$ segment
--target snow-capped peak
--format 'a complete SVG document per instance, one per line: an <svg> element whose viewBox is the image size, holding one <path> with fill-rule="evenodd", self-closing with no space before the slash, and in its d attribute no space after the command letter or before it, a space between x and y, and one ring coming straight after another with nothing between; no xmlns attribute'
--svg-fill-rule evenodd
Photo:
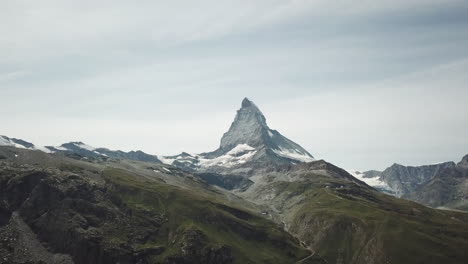
<svg viewBox="0 0 468 264"><path fill-rule="evenodd" d="M25 141L21 139L11 138L4 136L0 136L0 146L10 146L18 148L34 150L38 150L42 151L46 153L50 153L53 152L46 147L42 146L37 146L29 142Z"/></svg>
<svg viewBox="0 0 468 264"><path fill-rule="evenodd" d="M33 145L32 143L22 140L23 139L11 138L4 136L0 136L0 145L7 146L12 146L18 148L35 149L34 143Z"/></svg>
<svg viewBox="0 0 468 264"><path fill-rule="evenodd" d="M265 117L256 105L246 97L242 102L241 107L237 112L236 116L228 131L223 136L221 139L220 146L217 152L220 153L225 153L237 146L241 146L245 144L257 149L260 149L265 147L275 152L277 156L299 161L302 162L309 162L315 160L312 155L299 145L283 136L278 131L270 129L267 124Z"/></svg>
<svg viewBox="0 0 468 264"><path fill-rule="evenodd" d="M0 146L11 146L19 148L27 148L24 145L14 142L14 140L9 138L5 136L0 136Z"/></svg>

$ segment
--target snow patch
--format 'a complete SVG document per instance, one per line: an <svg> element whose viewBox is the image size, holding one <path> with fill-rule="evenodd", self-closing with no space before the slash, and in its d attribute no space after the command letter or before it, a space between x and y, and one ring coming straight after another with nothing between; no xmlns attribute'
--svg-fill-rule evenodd
<svg viewBox="0 0 468 264"><path fill-rule="evenodd" d="M93 150L97 149L91 146L80 142L81 143L72 143L76 146L83 149L91 151L95 151Z"/></svg>
<svg viewBox="0 0 468 264"><path fill-rule="evenodd" d="M163 156L157 156L157 157L161 162L165 164L172 165L173 163L176 159L177 158L167 158Z"/></svg>
<svg viewBox="0 0 468 264"><path fill-rule="evenodd" d="M16 143L10 139L6 137L2 136L0 136L0 145L6 146L10 146L18 148L22 148L25 149L26 147L20 144Z"/></svg>
<svg viewBox="0 0 468 264"><path fill-rule="evenodd" d="M68 151L68 149L62 146L57 146L59 147L54 147L55 149L63 151Z"/></svg>
<svg viewBox="0 0 468 264"><path fill-rule="evenodd" d="M198 162L199 156L195 154L183 153L176 156L157 156L157 157L163 164L172 165L175 161L183 163L189 163L193 164Z"/></svg>
<svg viewBox="0 0 468 264"><path fill-rule="evenodd" d="M284 157L295 160L303 162L310 162L315 161L315 159L308 155L303 153L296 149L290 150L283 148L280 145L279 149L273 149L273 152L282 157Z"/></svg>
<svg viewBox="0 0 468 264"><path fill-rule="evenodd" d="M52 151L47 148L43 146L38 146L36 147L35 148L35 149L46 153L53 153L53 151Z"/></svg>
<svg viewBox="0 0 468 264"><path fill-rule="evenodd" d="M17 143L10 139L4 136L0 136L0 146L10 146L23 149L39 150L43 150L39 147L38 149L37 147L33 145L35 147L27 147L18 143ZM46 152L45 150L44 152Z"/></svg>
<svg viewBox="0 0 468 264"><path fill-rule="evenodd" d="M239 144L224 155L211 159L200 158L199 163L201 167L207 167L216 166L231 167L245 163L252 159L252 158L257 152L254 148L246 144Z"/></svg>
<svg viewBox="0 0 468 264"><path fill-rule="evenodd" d="M372 178L364 177L364 173L354 170L347 170L348 173L359 180L364 182L370 186L375 187L381 188L387 190L392 191L391 187L383 181L381 180L379 176L373 177Z"/></svg>
<svg viewBox="0 0 468 264"><path fill-rule="evenodd" d="M0 136L0 145L3 146L11 146L11 141L4 137L5 136Z"/></svg>
<svg viewBox="0 0 468 264"><path fill-rule="evenodd" d="M229 151L226 155L236 155L241 153L255 150L256 149L246 144L240 144L238 145Z"/></svg>

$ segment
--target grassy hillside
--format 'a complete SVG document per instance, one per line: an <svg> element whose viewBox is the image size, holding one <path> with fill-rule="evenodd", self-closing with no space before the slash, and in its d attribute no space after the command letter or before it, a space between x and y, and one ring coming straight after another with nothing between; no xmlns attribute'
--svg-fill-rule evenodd
<svg viewBox="0 0 468 264"><path fill-rule="evenodd" d="M300 178L291 181L273 180L266 184L259 185L246 196L250 199L269 207L273 218L284 223L289 232L293 233L330 263L465 263L468 258L468 214L433 209L408 201L381 194L365 186L360 186L335 177L330 177L321 171L304 170L300 172L296 171L290 174ZM273 175L271 179L288 177Z"/></svg>
<svg viewBox="0 0 468 264"><path fill-rule="evenodd" d="M115 169L108 169L103 172L105 180L112 185L111 193L120 199L124 205L131 209L133 215L153 215L161 220L153 230L157 235L150 236L145 244L139 245L139 247L164 247L165 251L161 255L154 257L153 261L159 261L166 258L179 258L184 255L184 251L191 251L195 254L201 254L229 249L232 253L233 263L290 263L308 256L309 252L298 246L298 242L293 237L279 229L277 225L243 210L225 205L225 201L211 200L201 197L196 193L137 177L126 171ZM127 241L132 230L119 229L118 235L110 238L122 242Z"/></svg>

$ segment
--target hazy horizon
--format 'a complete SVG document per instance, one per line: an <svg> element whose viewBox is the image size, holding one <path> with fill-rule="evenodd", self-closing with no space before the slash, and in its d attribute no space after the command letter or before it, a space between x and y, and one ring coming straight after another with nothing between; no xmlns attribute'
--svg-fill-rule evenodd
<svg viewBox="0 0 468 264"><path fill-rule="evenodd" d="M269 126L302 146L318 159L324 159L344 168L361 170L384 169L392 164L419 165L459 160L468 153L468 48L468 2L455 0L375 1L366 0L359 3L348 0L332 3L328 1L262 1L204 1L200 2L172 1L143 1L137 5L123 1L43 1L39 2L5 1L0 4L0 96L2 103L0 118L0 135L24 139L38 145L58 145L71 141L82 141L93 146L124 150L141 150L151 154L170 155L182 152L200 153L216 149L223 133L227 131L243 98L248 97L257 104L266 117Z"/></svg>

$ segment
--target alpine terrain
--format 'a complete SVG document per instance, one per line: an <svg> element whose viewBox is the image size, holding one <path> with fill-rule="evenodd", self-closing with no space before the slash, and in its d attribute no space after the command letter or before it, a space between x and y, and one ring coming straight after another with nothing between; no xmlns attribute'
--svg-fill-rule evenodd
<svg viewBox="0 0 468 264"><path fill-rule="evenodd" d="M435 167L411 168L395 165L383 172L351 173L329 162L315 158L303 147L268 127L266 118L253 102L245 97L228 131L222 136L219 147L214 151L196 154L184 153L172 156L157 156L138 151L126 152L93 147L81 142L72 142L53 147L41 147L25 141L4 136L0 137L0 257L0 263L263 263L462 263L468 259L468 214L464 212L431 208L456 203L461 196L466 198L467 156L458 164L440 164ZM433 202L439 196L445 201L441 204ZM407 198L432 206L424 206Z"/></svg>

